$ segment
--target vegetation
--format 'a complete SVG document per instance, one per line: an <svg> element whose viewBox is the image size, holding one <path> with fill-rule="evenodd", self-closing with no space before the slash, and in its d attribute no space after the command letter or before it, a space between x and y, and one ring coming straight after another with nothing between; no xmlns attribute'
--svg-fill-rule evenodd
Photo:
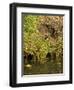
<svg viewBox="0 0 74 90"><path fill-rule="evenodd" d="M53 68L58 67L57 64L60 64L61 66L62 67L63 67L62 64L63 62L63 16L49 16L43 15L45 16L41 15L27 15L23 14L23 40L24 43L23 44L24 60L28 62L25 62L25 66L30 62L28 61L32 61L30 63L32 66L33 62L36 66L37 64L39 69L39 67L42 68L39 65L39 64L44 66L45 68L45 66L50 65L50 63L52 64ZM53 69L49 67L49 68L48 67L45 69L45 73L49 73L49 70L48 69L52 69L50 70L53 71ZM26 70L30 72L27 72L27 74L31 74L32 73L33 75L33 71L31 70L32 71ZM62 68L58 71L60 72L64 71L62 69L64 68ZM44 71L40 71L43 73L44 73ZM37 73L40 73L39 70ZM55 71L52 73L56 73ZM36 72L34 72L35 75ZM49 60L49 64L48 63Z"/></svg>

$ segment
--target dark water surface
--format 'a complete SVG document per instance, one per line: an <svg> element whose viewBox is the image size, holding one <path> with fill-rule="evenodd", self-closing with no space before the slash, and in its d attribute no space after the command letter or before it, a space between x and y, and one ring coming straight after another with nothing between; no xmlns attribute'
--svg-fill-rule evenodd
<svg viewBox="0 0 74 90"><path fill-rule="evenodd" d="M41 74L54 74L63 73L63 62L52 61L48 61L43 64L36 63L26 64L24 66L24 75L28 75ZM27 66L28 64L28 68Z"/></svg>

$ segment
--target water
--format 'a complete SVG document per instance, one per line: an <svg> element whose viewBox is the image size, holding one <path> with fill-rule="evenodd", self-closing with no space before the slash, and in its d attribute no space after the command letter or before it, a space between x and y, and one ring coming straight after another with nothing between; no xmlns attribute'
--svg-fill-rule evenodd
<svg viewBox="0 0 74 90"><path fill-rule="evenodd" d="M24 66L24 75L29 75L42 74L54 74L63 73L63 62L61 61L62 62L58 62L58 60L54 61L48 61L43 64L37 63L30 63L27 68L26 64L27 65L26 63Z"/></svg>

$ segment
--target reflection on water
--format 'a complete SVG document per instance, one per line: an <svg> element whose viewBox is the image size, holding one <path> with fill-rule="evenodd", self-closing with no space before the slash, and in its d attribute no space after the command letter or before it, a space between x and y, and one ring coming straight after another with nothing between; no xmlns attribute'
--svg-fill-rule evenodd
<svg viewBox="0 0 74 90"><path fill-rule="evenodd" d="M24 65L24 75L34 75L34 74L58 74L58 73L63 73L63 61L59 61L59 60L54 61L52 60L52 61L48 61L43 64L40 64L40 63L33 63L32 61L31 63L27 64ZM59 62L58 62L59 61Z"/></svg>

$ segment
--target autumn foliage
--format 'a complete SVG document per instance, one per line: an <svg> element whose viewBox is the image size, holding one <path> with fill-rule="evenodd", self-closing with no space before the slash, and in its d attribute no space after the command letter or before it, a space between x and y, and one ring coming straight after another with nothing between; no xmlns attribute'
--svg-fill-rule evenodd
<svg viewBox="0 0 74 90"><path fill-rule="evenodd" d="M43 63L47 62L48 58L47 60L47 55L50 54L51 59L55 59L57 62L61 62L61 61L63 58L63 16L52 16L48 15L50 16L46 15L26 15L24 13L22 19L23 17L23 53L24 51L27 55L31 54L33 57L33 61L36 62L36 61L42 63Z"/></svg>

